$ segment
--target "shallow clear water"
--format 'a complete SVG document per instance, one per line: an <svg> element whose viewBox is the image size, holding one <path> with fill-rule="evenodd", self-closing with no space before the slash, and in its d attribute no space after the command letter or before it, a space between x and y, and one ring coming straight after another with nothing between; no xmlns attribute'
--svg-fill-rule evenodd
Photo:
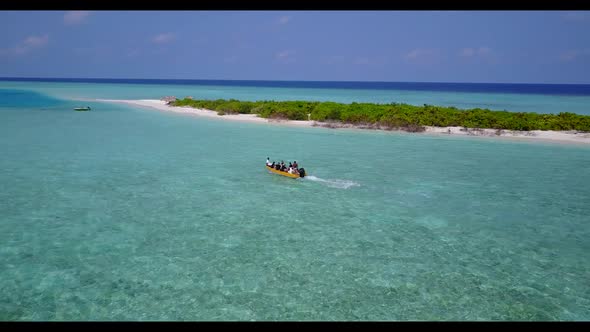
<svg viewBox="0 0 590 332"><path fill-rule="evenodd" d="M190 95L196 99L216 99L261 100L299 100L330 101L346 103L357 102L391 103L395 102L417 105L427 104L431 105L452 106L463 109L482 108L520 112L554 113L567 112L590 115L590 95L549 95L510 93L454 92L397 90L351 89L269 87L241 86L213 86L200 85L116 84L78 83L20 82L0 81L0 89L23 89L35 91L55 97L69 99L99 98L114 99L159 99L164 96L173 95L182 98Z"/></svg>
<svg viewBox="0 0 590 332"><path fill-rule="evenodd" d="M590 170L590 148L584 146L363 131L338 131L321 128L296 128L208 119L94 102L92 112L73 112L76 102L24 94L0 107L0 306L1 320L590 320ZM295 180L268 173L262 165L267 156L275 160L298 161L311 176ZM137 92L110 87L93 95L110 98L135 98ZM18 105L18 100L42 100L34 105Z"/></svg>

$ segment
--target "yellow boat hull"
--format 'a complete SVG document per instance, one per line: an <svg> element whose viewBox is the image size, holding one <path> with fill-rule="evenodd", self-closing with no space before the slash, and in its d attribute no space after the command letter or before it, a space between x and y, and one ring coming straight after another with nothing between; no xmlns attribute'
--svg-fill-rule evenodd
<svg viewBox="0 0 590 332"><path fill-rule="evenodd" d="M268 166L265 166L267 170L268 170L276 174L277 174L292 178L298 178L301 176L298 174L290 174L290 173L277 170Z"/></svg>

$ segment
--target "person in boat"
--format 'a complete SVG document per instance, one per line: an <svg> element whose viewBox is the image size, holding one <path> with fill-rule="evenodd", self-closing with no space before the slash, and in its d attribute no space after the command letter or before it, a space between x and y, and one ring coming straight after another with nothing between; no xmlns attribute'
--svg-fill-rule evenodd
<svg viewBox="0 0 590 332"><path fill-rule="evenodd" d="M293 164L293 168L298 169L298 165L296 161L294 161Z"/></svg>
<svg viewBox="0 0 590 332"><path fill-rule="evenodd" d="M266 165L269 166L271 166L271 163L269 157L267 157L266 161Z"/></svg>

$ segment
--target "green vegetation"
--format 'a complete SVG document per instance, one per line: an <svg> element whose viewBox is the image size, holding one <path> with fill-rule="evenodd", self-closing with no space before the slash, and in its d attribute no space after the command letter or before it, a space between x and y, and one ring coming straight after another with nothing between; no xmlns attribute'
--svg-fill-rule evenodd
<svg viewBox="0 0 590 332"><path fill-rule="evenodd" d="M515 130L574 130L590 132L590 116L580 115L572 113L546 114L499 111L478 108L465 110L449 107L427 105L421 106L394 103L390 104L357 103L347 104L331 102L293 101L253 101L223 100L203 100L183 99L172 102L172 106L187 106L217 111L219 115L236 113L247 114L257 114L261 117L268 118L299 120L307 120L310 113L313 121L324 122L337 121L348 124L377 126L390 129L395 128L409 128L414 131L423 126L434 126L438 127L455 126L470 128L485 128Z"/></svg>

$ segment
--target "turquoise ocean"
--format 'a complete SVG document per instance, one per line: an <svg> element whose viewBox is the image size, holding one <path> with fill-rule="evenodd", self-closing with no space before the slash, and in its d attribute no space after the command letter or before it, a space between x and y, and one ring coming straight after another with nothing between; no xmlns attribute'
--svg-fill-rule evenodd
<svg viewBox="0 0 590 332"><path fill-rule="evenodd" d="M0 86L0 302L0 321L108 320L346 320L590 320L590 147L582 145L370 131L300 128L195 117L111 103L84 101L78 99L158 99L167 95L212 98L397 102L559 113L565 111L590 115L590 96L512 93L203 85L1 81ZM267 156L272 160L297 161L310 176L295 180L268 173L262 165ZM92 106L91 112L74 112L75 106Z"/></svg>

